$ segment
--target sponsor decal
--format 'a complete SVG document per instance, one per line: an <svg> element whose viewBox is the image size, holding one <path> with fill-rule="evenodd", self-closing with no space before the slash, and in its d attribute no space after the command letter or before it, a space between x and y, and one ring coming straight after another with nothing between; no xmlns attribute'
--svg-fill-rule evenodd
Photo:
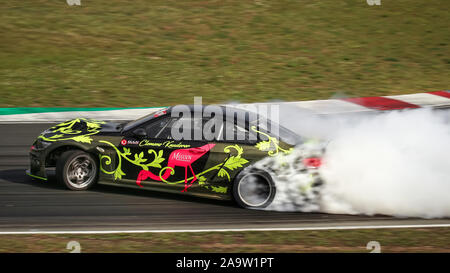
<svg viewBox="0 0 450 273"><path fill-rule="evenodd" d="M137 140L132 140L122 139L121 144L122 146L131 145L138 145L139 143L139 141Z"/></svg>
<svg viewBox="0 0 450 273"><path fill-rule="evenodd" d="M175 152L174 156L173 156L175 160L180 161L190 162L192 158L192 155L188 154L184 154L180 152Z"/></svg>
<svg viewBox="0 0 450 273"><path fill-rule="evenodd" d="M175 143L175 141L171 140L172 141L158 142L151 142L148 140L142 140L139 144L140 147L144 147L148 146L155 147L174 148L178 149L179 148L189 148L192 146L188 144L183 144L180 142Z"/></svg>
<svg viewBox="0 0 450 273"><path fill-rule="evenodd" d="M174 170L175 166L184 167L185 169L185 178L184 180L185 186L182 192L187 192L187 189L198 179L192 167L192 164L204 155L216 145L214 144L208 144L197 148L181 149L173 151L169 157L167 166L161 169L159 175L154 175L151 171L147 170L141 170L136 181L137 185L142 186L141 181L149 178L153 180L160 181L165 181L169 176L174 174ZM188 167L194 178L188 184Z"/></svg>

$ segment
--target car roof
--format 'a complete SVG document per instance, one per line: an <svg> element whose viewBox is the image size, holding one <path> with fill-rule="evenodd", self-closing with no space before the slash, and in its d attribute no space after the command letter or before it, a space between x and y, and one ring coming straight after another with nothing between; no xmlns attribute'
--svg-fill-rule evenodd
<svg viewBox="0 0 450 273"><path fill-rule="evenodd" d="M257 113L243 109L230 105L177 105L161 109L157 111L151 113L136 120L132 121L125 125L124 131L127 131L142 125L146 123L151 120L164 116L171 116L174 111L178 111L181 112L186 110L187 107L191 113L202 112L200 113L212 111L218 110L211 107L214 106L219 107L221 110L223 115L222 117L228 120L233 120L233 122L243 123L247 124L259 119L262 118L266 119L270 123L274 122ZM161 114L155 115L163 111L165 112ZM179 110L175 110L179 107ZM244 117L244 120L241 118Z"/></svg>
<svg viewBox="0 0 450 273"><path fill-rule="evenodd" d="M224 116L227 120L231 119L235 123L242 125L246 128L255 121L258 122L259 119L264 119L272 129L274 125L280 129L279 133L279 137L282 137L281 134L295 136L299 136L290 130L279 124L257 113L244 109L231 105L177 105L179 106L183 106L186 110L186 106L191 112L204 112L205 110L209 111L213 111L215 110L207 107L213 106L217 106L222 109ZM158 119L161 117L172 116L172 112L176 109L177 106L170 106L172 107L163 108L139 119L132 121L133 125L130 125L130 123L126 124L123 131L128 131L132 129L142 125L154 119ZM244 120L239 120L237 119L244 117ZM181 108L179 112L183 112Z"/></svg>
<svg viewBox="0 0 450 273"><path fill-rule="evenodd" d="M230 117L232 118L236 116L239 117L246 116L246 118L251 118L250 122L251 121L262 117L262 116L254 112L235 107L231 105L181 105L182 107L186 107L192 112L200 112L202 113L206 111L204 110L212 110L214 106L219 108L223 111L224 117ZM171 114L175 108L181 106L177 105L175 106L171 106L166 109L167 113L167 114Z"/></svg>

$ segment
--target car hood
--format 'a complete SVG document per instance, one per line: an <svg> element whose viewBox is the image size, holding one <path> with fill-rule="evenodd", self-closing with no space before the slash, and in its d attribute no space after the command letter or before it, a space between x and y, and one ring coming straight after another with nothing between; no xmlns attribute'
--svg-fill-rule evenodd
<svg viewBox="0 0 450 273"><path fill-rule="evenodd" d="M98 120L82 118L78 118L63 122L52 127L42 132L38 138L43 140L52 142L56 141L69 140L73 140L79 142L91 143L92 139L91 135L92 136L97 135L107 135L116 134L120 133L121 128L119 123L102 121L103 120Z"/></svg>

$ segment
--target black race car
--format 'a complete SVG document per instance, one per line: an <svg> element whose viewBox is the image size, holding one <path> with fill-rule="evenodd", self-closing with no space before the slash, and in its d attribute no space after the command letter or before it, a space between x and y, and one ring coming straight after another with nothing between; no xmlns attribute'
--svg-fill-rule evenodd
<svg viewBox="0 0 450 273"><path fill-rule="evenodd" d="M224 199L235 199L240 206L248 208L260 208L268 206L275 196L276 188L272 177L266 170L257 168L253 164L266 157L284 156L291 153L295 145L302 142L301 138L291 131L250 112L234 108L221 106L223 115L205 115L205 107L186 106L188 115L174 115L176 107L165 108L136 120L126 123L118 123L80 118L67 121L52 127L41 133L31 147L30 156L30 168L26 173L34 178L47 180L46 168L56 167L56 179L72 190L85 190L97 183L187 194ZM183 131L182 138L176 139L173 133ZM277 126L278 135L274 135L272 129ZM179 129L188 123L185 130Z"/></svg>

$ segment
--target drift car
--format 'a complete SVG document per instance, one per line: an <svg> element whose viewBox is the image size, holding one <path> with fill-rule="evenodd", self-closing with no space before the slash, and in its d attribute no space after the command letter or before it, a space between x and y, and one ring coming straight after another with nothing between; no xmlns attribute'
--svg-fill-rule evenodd
<svg viewBox="0 0 450 273"><path fill-rule="evenodd" d="M218 117L207 117L203 115L205 107L198 108L189 105L190 115L179 117L172 115L174 107L169 107L127 123L118 123L82 118L66 121L50 128L41 133L30 148L30 168L26 173L34 178L47 180L46 169L55 167L56 180L71 190L86 190L96 183L194 195L222 199L234 199L241 206L247 208L262 208L271 204L276 192L276 188L272 177L266 170L255 168L253 164L266 157L276 157L290 154L294 146L303 141L300 137L286 128L279 126L278 135L274 135L270 129L275 123L265 120L266 128L260 126L262 118L247 111L221 106L225 113L218 123L210 122ZM173 138L173 128L180 128L180 123L188 121L190 125L187 134L198 138L186 138L177 140ZM317 159L305 158L301 164L313 168L318 167ZM235 137L239 132L245 137L239 139ZM215 126L210 130L205 130L209 126ZM209 136L206 132L212 132Z"/></svg>

